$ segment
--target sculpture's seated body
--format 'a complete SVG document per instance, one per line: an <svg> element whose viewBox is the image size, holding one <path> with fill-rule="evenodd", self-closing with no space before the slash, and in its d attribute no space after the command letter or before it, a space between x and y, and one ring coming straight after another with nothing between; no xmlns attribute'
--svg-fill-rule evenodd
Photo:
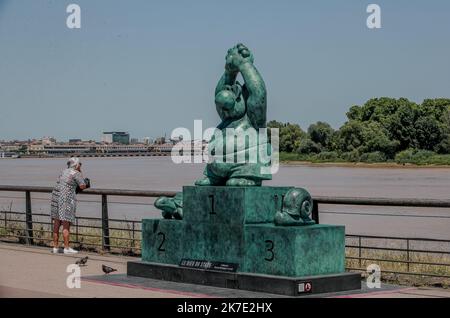
<svg viewBox="0 0 450 318"><path fill-rule="evenodd" d="M216 129L220 132L213 136L209 144L209 148L212 159L205 169L205 178L197 181L196 185L205 186L214 185L241 186L260 186L263 180L271 180L270 166L271 147L265 131L261 138L258 129L266 127L266 88L263 80L253 63L253 56L243 44L239 44L228 51L226 59L225 72L217 84L215 95L216 109L222 121ZM241 86L236 80L239 73L243 76L245 84Z"/></svg>

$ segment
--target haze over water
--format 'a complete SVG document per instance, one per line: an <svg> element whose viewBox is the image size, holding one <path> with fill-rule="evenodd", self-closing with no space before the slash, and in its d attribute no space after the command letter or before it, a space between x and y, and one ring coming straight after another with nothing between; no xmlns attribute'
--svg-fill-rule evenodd
<svg viewBox="0 0 450 318"><path fill-rule="evenodd" d="M283 165L273 179L264 185L305 187L313 196L369 197L443 199L450 199L450 168L377 168L318 166L301 165L297 166ZM321 205L320 223L339 224L346 225L346 234L360 234L408 237L428 237L450 239L450 209L329 206ZM192 185L194 181L202 176L204 164L174 164L169 157L128 157L126 158L82 158L82 170L85 177L89 177L94 188L158 190L181 191L182 185ZM53 186L60 172L65 166L66 159L10 159L0 160L0 185L10 185ZM160 213L153 207L153 198L140 198L110 197L110 218L140 219L144 217L159 217ZM79 196L78 215L99 217L101 213L99 196ZM12 193L0 192L0 210L24 210L23 193ZM49 213L49 196L45 194L33 194L33 212ZM348 214L328 213L341 211ZM366 215L374 212L378 215ZM409 215L404 218L397 215Z"/></svg>

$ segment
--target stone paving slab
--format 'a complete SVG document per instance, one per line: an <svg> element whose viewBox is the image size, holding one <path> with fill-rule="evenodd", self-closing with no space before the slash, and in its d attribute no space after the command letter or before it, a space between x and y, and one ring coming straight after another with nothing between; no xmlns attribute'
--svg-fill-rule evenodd
<svg viewBox="0 0 450 318"><path fill-rule="evenodd" d="M55 294L40 292L24 289L1 286L0 287L0 298L63 298L65 297L60 295L56 294Z"/></svg>
<svg viewBox="0 0 450 318"><path fill-rule="evenodd" d="M119 273L126 273L126 261L131 258L81 253L77 256L57 255L51 254L49 249L24 247L19 245L0 244L0 287L2 292L1 297L52 297L56 295L64 297L119 297L130 298L155 297L162 298L195 297L195 295L182 295L161 290L147 290L117 286L110 286L81 280L81 288L68 289L66 283L67 278L70 273L66 272L67 266L74 263L76 259L88 255L90 258L86 267L81 267L82 278L86 276L103 275L101 267L103 263L117 269Z"/></svg>

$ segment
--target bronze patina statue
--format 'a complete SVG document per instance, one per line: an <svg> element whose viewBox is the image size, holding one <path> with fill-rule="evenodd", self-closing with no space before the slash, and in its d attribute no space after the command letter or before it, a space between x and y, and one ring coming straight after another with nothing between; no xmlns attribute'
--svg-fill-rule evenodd
<svg viewBox="0 0 450 318"><path fill-rule="evenodd" d="M272 176L261 168L270 166L270 160L264 162L261 158L261 152L267 155L270 159L271 147L267 140L266 130L262 138L258 129L266 127L266 116L267 106L266 89L263 79L253 64L254 60L253 55L244 44L239 44L227 51L225 70L216 87L215 94L216 109L222 121L217 128L217 132L209 142L210 153L213 158L212 162L208 163L204 172L206 177L196 181L195 185L204 186L261 186L263 180L270 180ZM244 81L244 86L235 80L240 72ZM226 158L231 158L233 162L228 162ZM243 160L238 160L240 155Z"/></svg>
<svg viewBox="0 0 450 318"><path fill-rule="evenodd" d="M312 225L316 223L311 218L313 206L313 201L310 194L306 190L302 188L293 188L285 194L283 199L282 208L275 214L274 223L280 226L289 226Z"/></svg>
<svg viewBox="0 0 450 318"><path fill-rule="evenodd" d="M215 103L221 122L215 129L208 129L203 136L214 130L208 144L208 158L203 179L197 180L194 185L183 186L183 192L176 193L173 197L160 197L153 204L162 211L162 218L143 218L142 223L142 262L129 262L128 274L159 279L167 279L185 283L227 285L230 274L238 285L232 288L254 289L260 285L263 292L275 292L292 296L330 291L350 290L361 286L360 274L345 273L345 230L344 226L316 225L311 216L316 206L307 190L290 186L262 186L263 180L269 180L278 169L277 138L278 130L271 130L271 143L268 142L266 124L266 89L263 79L253 64L253 56L245 45L239 44L229 50L226 56L225 71L215 89ZM201 151L201 158L195 157L195 162L202 162L206 156L203 148L194 150L180 147L173 152L174 157L183 151L188 151L186 158ZM236 80L240 73L244 81L242 85ZM246 279L243 285L241 277Z"/></svg>
<svg viewBox="0 0 450 318"><path fill-rule="evenodd" d="M160 197L155 201L154 205L162 211L162 216L166 219L170 219L174 218L180 220L183 218L183 196L181 192L180 192L175 195L176 196L171 198L167 197Z"/></svg>

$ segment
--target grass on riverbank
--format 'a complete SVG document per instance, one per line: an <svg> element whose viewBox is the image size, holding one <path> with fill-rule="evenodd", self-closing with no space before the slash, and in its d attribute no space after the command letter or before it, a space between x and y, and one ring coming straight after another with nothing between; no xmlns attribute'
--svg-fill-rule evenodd
<svg viewBox="0 0 450 318"><path fill-rule="evenodd" d="M368 273L363 270L373 263L380 267L382 281L395 284L415 286L430 286L450 288L450 278L446 278L441 276L450 276L450 256L434 253L410 252L409 256L404 252L377 250L368 250L362 251L361 260L354 258L359 258L359 252L357 248L346 248L346 268L356 268L361 269L364 277L368 277ZM442 277L435 277L419 274L428 274ZM406 273L413 273L413 275ZM408 264L408 258L410 263ZM448 264L447 266L442 264Z"/></svg>
<svg viewBox="0 0 450 318"><path fill-rule="evenodd" d="M141 238L140 226L135 226L134 237L132 230L132 222L123 221L117 222L111 221L109 234L110 238L111 253L131 256L140 254L140 236ZM96 222L79 222L78 230L74 225L71 229L71 241L75 248L83 251L87 251L99 253L105 253L102 249L102 232L101 225ZM7 218L7 223L6 230L4 224L0 229L0 239L16 242L22 244L26 243L27 236L23 219L18 216ZM33 223L33 240L35 245L50 247L52 246L52 234L50 224L45 224ZM60 246L62 243L62 235L60 232Z"/></svg>
<svg viewBox="0 0 450 318"><path fill-rule="evenodd" d="M324 152L317 154L305 154L280 152L280 162L290 163L303 162L317 164L323 163L332 164L346 164L350 165L361 164L400 166L410 165L423 166L433 165L438 166L450 166L450 154L445 155L441 155L426 151L422 151L406 150L406 151L399 153L394 160L386 160L384 157L377 153L372 153L360 155L354 154L355 155L348 154L340 155L335 152Z"/></svg>

